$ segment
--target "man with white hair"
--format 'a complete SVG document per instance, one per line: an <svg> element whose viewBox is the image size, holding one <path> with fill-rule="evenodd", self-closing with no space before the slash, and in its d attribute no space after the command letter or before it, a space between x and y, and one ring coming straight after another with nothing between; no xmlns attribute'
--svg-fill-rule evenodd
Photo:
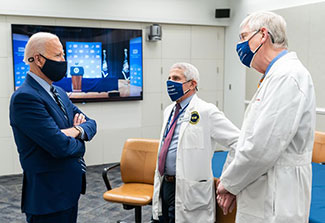
<svg viewBox="0 0 325 223"><path fill-rule="evenodd" d="M309 73L299 60L295 52L288 52L287 47L286 24L283 18L275 13L267 12L257 12L248 16L242 23L240 27L240 41L237 46L237 52L242 63L248 67L252 67L262 74L258 89L247 108L236 150L228 156L217 192L219 205L223 208L225 215L235 204L235 194L237 199L237 208L236 223L308 223L311 195L311 183L312 175L311 162L314 136L315 114L315 99L313 83Z"/></svg>
<svg viewBox="0 0 325 223"><path fill-rule="evenodd" d="M206 102L200 99L196 94L199 78L199 72L193 65L186 63L176 63L171 67L167 83L167 91L173 103L165 109L158 156L154 182L154 192L152 205L153 219L168 223L176 222L181 223L196 222L215 223L215 189L211 162L215 149L215 142L229 148L234 148L236 144L239 133L239 129L234 126L215 105Z"/></svg>
<svg viewBox="0 0 325 223"><path fill-rule="evenodd" d="M91 140L96 133L96 122L83 114L76 106L72 104L67 95L61 88L52 85L52 83L61 79L66 75L67 64L64 58L63 48L57 36L50 33L41 32L31 36L25 48L25 56L24 61L30 65L30 69L22 86L12 94L10 105L10 121L18 151L23 172L22 205L22 211L26 213L27 223L73 223L77 221L78 201L81 193L85 193L85 164L83 158L85 151L85 141Z"/></svg>

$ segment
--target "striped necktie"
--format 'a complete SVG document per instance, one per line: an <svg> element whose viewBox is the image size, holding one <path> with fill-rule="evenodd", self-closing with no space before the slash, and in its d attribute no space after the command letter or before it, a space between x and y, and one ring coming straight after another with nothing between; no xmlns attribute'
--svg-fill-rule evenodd
<svg viewBox="0 0 325 223"><path fill-rule="evenodd" d="M81 165L81 168L84 173L86 173L86 169L87 169L85 161L83 157L80 157L79 161Z"/></svg>
<svg viewBox="0 0 325 223"><path fill-rule="evenodd" d="M173 117L173 121L170 123L172 123L166 137L165 138L163 142L163 144L160 150L158 161L158 169L160 173L161 177L164 174L165 164L167 153L169 147L177 124L177 120L179 112L181 107L179 103L177 103Z"/></svg>
<svg viewBox="0 0 325 223"><path fill-rule="evenodd" d="M64 117L68 120L67 113L62 100L57 90L52 86L51 86L50 90L56 102L60 108L63 112L64 113Z"/></svg>

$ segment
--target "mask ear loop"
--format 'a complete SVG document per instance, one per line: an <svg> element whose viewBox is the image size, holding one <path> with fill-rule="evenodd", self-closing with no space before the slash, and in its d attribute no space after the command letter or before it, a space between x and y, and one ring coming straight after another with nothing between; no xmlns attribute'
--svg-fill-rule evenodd
<svg viewBox="0 0 325 223"><path fill-rule="evenodd" d="M34 63L35 59L34 57L30 57L29 59L28 57L28 62L32 63L33 61ZM42 54L38 54L45 59L48 59L42 55Z"/></svg>
<svg viewBox="0 0 325 223"><path fill-rule="evenodd" d="M35 62L35 58L33 57L29 57L28 60L29 63ZM40 54L39 55L45 58L46 59L45 57ZM36 63L36 65L37 65L37 64Z"/></svg>
<svg viewBox="0 0 325 223"><path fill-rule="evenodd" d="M263 44L262 42L256 49L253 53L254 53L254 57L255 55L261 47ZM268 32L268 33L270 36L272 43L274 43L274 41L273 37L269 31ZM253 36L256 34L260 31L262 30L258 30ZM251 36L250 40L252 38Z"/></svg>
<svg viewBox="0 0 325 223"><path fill-rule="evenodd" d="M274 44L274 39L272 34L268 31L268 33L271 39L272 44Z"/></svg>
<svg viewBox="0 0 325 223"><path fill-rule="evenodd" d="M268 33L270 37L272 44L274 44L274 39L271 33L268 31ZM261 43L254 52L254 54L257 53L257 52L263 44L264 43ZM253 37L255 35L254 33ZM259 31L260 31L260 30L259 29Z"/></svg>
<svg viewBox="0 0 325 223"><path fill-rule="evenodd" d="M261 43L254 52L254 56L256 54L263 44L264 43Z"/></svg>
<svg viewBox="0 0 325 223"><path fill-rule="evenodd" d="M195 85L195 90L198 91L197 85L196 87ZM187 82L194 80L192 79L188 81Z"/></svg>
<svg viewBox="0 0 325 223"><path fill-rule="evenodd" d="M256 55L256 54L261 47L262 47L263 43L261 43L256 49L253 53L254 54L252 59L250 63L250 68L251 66L251 64L254 59L254 58ZM262 30L258 30L253 36L257 34L257 33L261 31ZM250 40L252 37L249 39Z"/></svg>
<svg viewBox="0 0 325 223"><path fill-rule="evenodd" d="M184 95L188 93L191 89L187 89L184 93ZM191 79L192 80L185 81L183 84L187 83L193 80ZM194 88L198 91L197 87Z"/></svg>
<svg viewBox="0 0 325 223"><path fill-rule="evenodd" d="M191 89L189 89L185 91L184 94L184 95L188 93Z"/></svg>

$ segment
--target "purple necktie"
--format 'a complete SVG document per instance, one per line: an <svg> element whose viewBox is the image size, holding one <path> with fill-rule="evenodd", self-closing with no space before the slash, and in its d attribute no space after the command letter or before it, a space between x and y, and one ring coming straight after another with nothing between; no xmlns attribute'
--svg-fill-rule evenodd
<svg viewBox="0 0 325 223"><path fill-rule="evenodd" d="M171 123L172 126L169 127L170 129L167 135L164 140L162 147L160 151L159 158L158 169L162 177L163 173L164 175L165 162L167 154L168 149L171 142L176 125L177 120L174 119L176 119L178 115L180 110L180 106L179 103L177 103L172 122Z"/></svg>

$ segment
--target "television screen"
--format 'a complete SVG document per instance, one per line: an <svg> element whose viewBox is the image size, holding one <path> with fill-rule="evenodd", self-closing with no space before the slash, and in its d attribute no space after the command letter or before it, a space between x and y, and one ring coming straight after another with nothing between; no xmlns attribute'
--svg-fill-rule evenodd
<svg viewBox="0 0 325 223"><path fill-rule="evenodd" d="M142 100L143 84L142 43L142 30L124 29L92 28L53 26L27 25L20 25L12 24L12 37L14 76L15 89L19 88L23 82L30 67L23 62L25 46L28 40L34 33L41 32L49 32L57 35L63 46L68 67L66 77L59 81L52 84L62 87L67 93L72 101L76 102L97 101L126 100Z"/></svg>

